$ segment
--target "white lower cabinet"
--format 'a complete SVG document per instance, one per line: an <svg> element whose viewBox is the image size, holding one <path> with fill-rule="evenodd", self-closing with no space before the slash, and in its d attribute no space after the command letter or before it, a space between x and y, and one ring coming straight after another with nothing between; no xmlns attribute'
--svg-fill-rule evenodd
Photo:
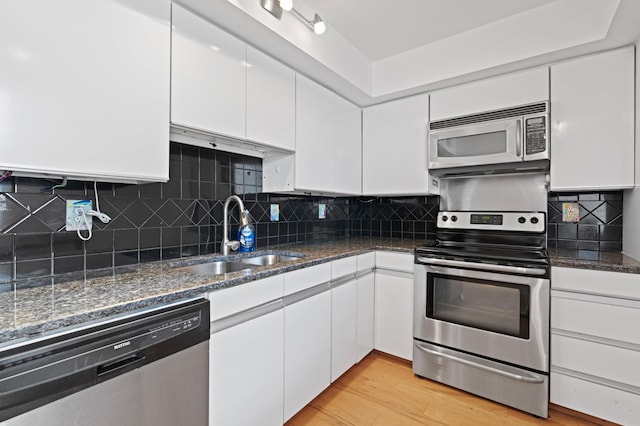
<svg viewBox="0 0 640 426"><path fill-rule="evenodd" d="M357 293L356 322L357 326L356 335L356 362L360 361L374 349L374 322L375 300L375 253L371 252L357 256Z"/></svg>
<svg viewBox="0 0 640 426"><path fill-rule="evenodd" d="M284 421L288 420L331 384L331 293L330 289L331 265L327 263L291 272L285 275L285 308L284 312L285 328L284 363Z"/></svg>
<svg viewBox="0 0 640 426"><path fill-rule="evenodd" d="M265 425L283 425L284 367L284 312L282 300L284 276L276 276L235 287L212 292L209 297L211 304L212 330L210 345L210 386L209 390L210 408L209 421L210 425L233 425L242 426Z"/></svg>
<svg viewBox="0 0 640 426"><path fill-rule="evenodd" d="M333 382L356 363L357 339L357 283L356 279L357 259L356 256L332 261L332 287L331 292L332 300L331 323L331 381Z"/></svg>
<svg viewBox="0 0 640 426"><path fill-rule="evenodd" d="M640 296L639 277L633 274L554 267L552 271L551 318L551 353L550 402L597 417L622 424L637 424L640 414L640 332L635 325L640 322Z"/></svg>
<svg viewBox="0 0 640 426"><path fill-rule="evenodd" d="M412 361L413 349L413 255L400 253L377 251L376 256L375 293L375 324L374 345L375 349Z"/></svg>

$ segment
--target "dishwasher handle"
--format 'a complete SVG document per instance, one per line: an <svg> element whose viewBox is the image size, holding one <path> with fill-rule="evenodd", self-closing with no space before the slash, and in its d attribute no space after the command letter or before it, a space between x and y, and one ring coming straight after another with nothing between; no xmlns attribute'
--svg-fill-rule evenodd
<svg viewBox="0 0 640 426"><path fill-rule="evenodd" d="M146 357L145 351L139 351L141 352L134 353L126 357L97 367L96 372L98 378L103 380L107 378L106 376L118 375L138 367L138 364L143 363Z"/></svg>

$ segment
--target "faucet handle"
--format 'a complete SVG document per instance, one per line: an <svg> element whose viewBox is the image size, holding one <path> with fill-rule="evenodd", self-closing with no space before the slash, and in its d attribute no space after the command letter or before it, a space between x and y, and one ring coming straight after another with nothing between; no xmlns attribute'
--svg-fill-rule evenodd
<svg viewBox="0 0 640 426"><path fill-rule="evenodd" d="M226 244L231 250L236 251L238 250L240 243L239 241L235 240L231 241L228 241Z"/></svg>

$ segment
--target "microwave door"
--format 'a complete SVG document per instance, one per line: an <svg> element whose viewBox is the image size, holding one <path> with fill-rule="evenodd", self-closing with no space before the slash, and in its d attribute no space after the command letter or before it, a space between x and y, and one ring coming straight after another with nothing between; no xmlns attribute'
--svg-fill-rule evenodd
<svg viewBox="0 0 640 426"><path fill-rule="evenodd" d="M429 135L429 168L434 169L518 162L522 161L522 125L520 119L511 119L502 121L431 131Z"/></svg>

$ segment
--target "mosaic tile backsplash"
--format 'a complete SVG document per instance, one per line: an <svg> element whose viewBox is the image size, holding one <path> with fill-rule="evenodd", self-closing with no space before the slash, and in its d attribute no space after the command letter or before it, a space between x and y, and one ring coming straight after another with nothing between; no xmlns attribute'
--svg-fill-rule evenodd
<svg viewBox="0 0 640 426"><path fill-rule="evenodd" d="M219 252L222 233L224 200L231 194L239 195L252 215L256 225L258 250L277 244L346 237L391 237L413 240L417 245L435 237L439 197L329 198L262 194L262 166L261 159L173 143L170 149L170 182L133 185L97 183L101 210L111 216L112 221L105 225L94 219L93 238L85 243L73 232L64 231L67 199L91 199L95 202L93 183L73 181L59 188L60 181L13 177L0 182L0 282L9 282L98 269ZM622 249L622 192L588 194L550 194L548 247L604 251ZM562 202L580 202L582 220L577 224L562 222ZM237 207L231 206L231 238L235 237L238 225ZM280 221L270 221L270 205L279 204ZM327 206L327 219L318 219L319 203Z"/></svg>

